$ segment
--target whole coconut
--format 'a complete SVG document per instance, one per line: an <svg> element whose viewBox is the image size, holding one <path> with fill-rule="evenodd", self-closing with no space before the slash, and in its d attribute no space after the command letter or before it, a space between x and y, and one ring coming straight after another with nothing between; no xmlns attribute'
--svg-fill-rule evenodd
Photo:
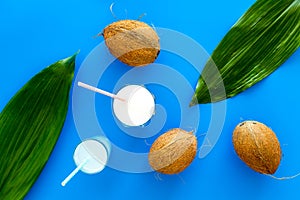
<svg viewBox="0 0 300 200"><path fill-rule="evenodd" d="M264 174L274 174L279 166L281 159L281 150L279 142L274 132L270 128L263 124L259 122L255 121L246 121L237 125L233 133L233 137L232 137L234 148L237 154L249 167L258 172Z"/></svg>
<svg viewBox="0 0 300 200"><path fill-rule="evenodd" d="M183 171L187 167L191 164L196 155L197 147L197 140L195 136L190 132L177 128L175 128L165 133L156 139L156 140L152 145L148 157L150 166L155 170L161 173L166 174L177 174Z"/></svg>
<svg viewBox="0 0 300 200"><path fill-rule="evenodd" d="M147 65L154 62L158 55L160 51L159 37L155 31L150 26L143 22L135 20L121 20L108 25L103 31L103 35L107 46L110 52L117 58L122 62L130 66L142 66Z"/></svg>

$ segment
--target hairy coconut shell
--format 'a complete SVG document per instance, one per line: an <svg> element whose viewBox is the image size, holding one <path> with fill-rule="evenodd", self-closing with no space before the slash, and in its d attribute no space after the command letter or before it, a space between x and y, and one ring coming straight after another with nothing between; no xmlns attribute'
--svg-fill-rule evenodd
<svg viewBox="0 0 300 200"><path fill-rule="evenodd" d="M151 147L150 152L148 157L150 166L155 170L161 173L166 174L176 174L181 172L191 164L196 155L197 147L197 140L195 136L190 132L177 128L169 131L158 137Z"/></svg>
<svg viewBox="0 0 300 200"><path fill-rule="evenodd" d="M274 132L270 128L263 124L259 122L255 121L246 121L237 125L233 133L233 142L234 148L240 159L244 161L249 167L258 172L264 174L274 174L279 166L281 159L281 151L280 144Z"/></svg>
<svg viewBox="0 0 300 200"><path fill-rule="evenodd" d="M160 51L159 37L155 31L150 26L143 22L135 20L121 20L108 25L103 31L103 35L107 46L110 52L117 58L122 62L130 66L142 66L147 65L154 62L158 55Z"/></svg>

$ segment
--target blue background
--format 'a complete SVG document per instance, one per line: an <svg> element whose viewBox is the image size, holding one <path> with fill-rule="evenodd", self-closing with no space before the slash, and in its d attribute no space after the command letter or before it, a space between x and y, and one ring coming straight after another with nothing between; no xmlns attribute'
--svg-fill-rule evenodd
<svg viewBox="0 0 300 200"><path fill-rule="evenodd" d="M300 197L299 191L300 177L292 180L278 181L257 173L245 166L235 154L231 141L231 135L234 128L241 120L251 119L263 122L272 128L276 133L282 146L283 158L276 175L277 177L293 175L300 172L299 147L300 138L298 125L300 108L299 101L300 93L298 87L298 80L300 57L299 49L286 63L270 76L245 92L227 101L227 111L225 125L218 143L210 154L203 159L196 158L188 169L178 176L161 176L162 180L156 180L154 172L142 174L132 174L121 172L107 167L100 174L90 175L79 173L65 188L61 187L60 183L75 166L72 158L74 149L80 141L73 120L71 109L71 104L65 125L57 144L47 164L39 178L26 198L30 200L51 199L189 199L193 198L202 199L206 198L213 199L296 199ZM42 1L34 0L21 1L15 0L0 0L0 56L1 62L0 85L0 111L11 97L34 75L48 65L60 59L71 55L79 49L81 50L76 62L76 72L85 58L93 48L104 39L92 37L98 33L107 25L115 20L110 13L109 6L115 1L114 13L121 19L127 18L136 19L143 13L148 14L141 20L159 27L163 27L179 31L198 41L210 54L234 22L256 1L252 0L203 1L189 0L175 2L170 0L162 1L129 1L122 0L114 1L88 0L84 1L74 0L46 0ZM203 119L210 105L202 105L201 114ZM169 120L168 127L176 126L176 120ZM160 59L168 62L168 56L164 55ZM170 63L177 65L170 58ZM191 80L195 85L197 80Z"/></svg>

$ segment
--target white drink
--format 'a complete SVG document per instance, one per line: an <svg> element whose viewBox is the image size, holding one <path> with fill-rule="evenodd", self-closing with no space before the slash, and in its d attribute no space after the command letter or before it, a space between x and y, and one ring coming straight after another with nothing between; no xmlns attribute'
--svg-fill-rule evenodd
<svg viewBox="0 0 300 200"><path fill-rule="evenodd" d="M80 170L84 172L85 173L92 174L101 172L104 168L107 162L109 155L110 151L110 147L108 142L106 138L102 137L97 137L94 139L89 139L84 141L77 146L74 153L73 158L76 165L78 166L86 161L86 163Z"/></svg>
<svg viewBox="0 0 300 200"><path fill-rule="evenodd" d="M155 105L154 98L150 92L144 87L137 85L129 85L122 88L122 89L115 95L125 100L125 102L118 99L114 99L113 104L113 110L115 115L124 125L131 126L139 126L144 124L151 119L155 111Z"/></svg>
<svg viewBox="0 0 300 200"><path fill-rule="evenodd" d="M76 148L73 155L73 158L77 167L70 174L60 185L64 186L80 171L81 171L88 174L95 174L101 172L105 167L109 157L110 153L110 149L111 149L109 141L104 137L99 136L91 139L86 140L79 144Z"/></svg>

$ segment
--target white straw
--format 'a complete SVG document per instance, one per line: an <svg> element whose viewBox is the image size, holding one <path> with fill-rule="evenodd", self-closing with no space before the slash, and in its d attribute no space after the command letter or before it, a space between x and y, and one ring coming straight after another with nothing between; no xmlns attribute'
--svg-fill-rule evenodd
<svg viewBox="0 0 300 200"><path fill-rule="evenodd" d="M86 160L79 165L78 165L76 169L75 169L66 177L64 181L61 182L61 184L63 187L77 174L79 170L81 170L84 165L88 162L88 159Z"/></svg>
<svg viewBox="0 0 300 200"><path fill-rule="evenodd" d="M112 98L119 99L117 100L123 101L125 102L126 100L122 98L121 98L116 95L100 89L84 83L80 82L78 82L78 86L82 87L89 90L102 94L108 96Z"/></svg>

